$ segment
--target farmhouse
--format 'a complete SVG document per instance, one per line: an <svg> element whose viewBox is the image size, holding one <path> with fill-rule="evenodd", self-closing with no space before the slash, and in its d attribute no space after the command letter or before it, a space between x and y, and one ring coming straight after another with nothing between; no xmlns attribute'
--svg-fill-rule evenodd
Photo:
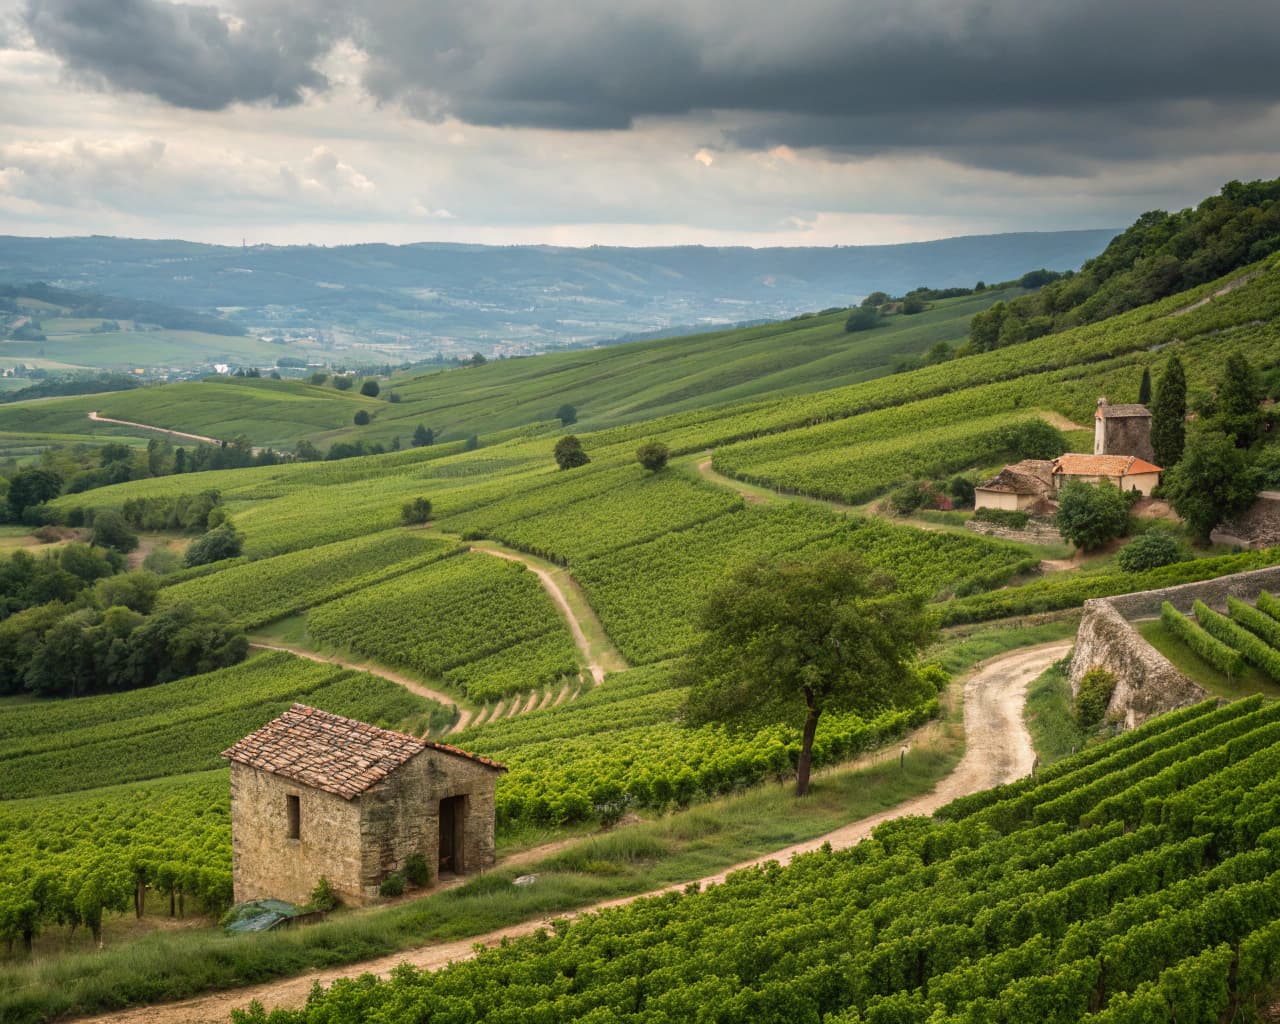
<svg viewBox="0 0 1280 1024"><path fill-rule="evenodd" d="M1055 490L1059 490L1067 481L1078 480L1094 484L1106 481L1114 484L1124 491L1135 490L1147 497L1159 482L1161 468L1133 455L1097 455L1065 454L1052 461Z"/></svg>
<svg viewBox="0 0 1280 1024"><path fill-rule="evenodd" d="M222 753L230 760L234 898L238 903L268 896L304 904L322 875L344 902L359 905L377 897L380 883L416 853L425 859L433 875L476 871L494 863L495 793L497 777L507 769L497 762L452 747L381 728L295 703L288 711Z"/></svg>
<svg viewBox="0 0 1280 1024"><path fill-rule="evenodd" d="M1042 511L1055 496L1052 461L1028 459L1006 467L994 477L975 488L975 509L989 508L1013 511L1026 510Z"/></svg>
<svg viewBox="0 0 1280 1024"><path fill-rule="evenodd" d="M1132 455L1147 461L1154 461L1154 452L1151 441L1151 412L1142 404L1110 404L1105 397L1099 397L1095 414L1094 454L1099 456Z"/></svg>

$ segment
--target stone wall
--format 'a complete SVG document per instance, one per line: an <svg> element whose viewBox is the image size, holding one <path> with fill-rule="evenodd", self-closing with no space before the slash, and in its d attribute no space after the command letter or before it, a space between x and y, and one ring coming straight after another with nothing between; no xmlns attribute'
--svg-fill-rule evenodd
<svg viewBox="0 0 1280 1024"><path fill-rule="evenodd" d="M361 903L359 825L358 806L342 797L294 783L276 775L235 762L231 763L231 782L234 897L237 903L269 896L298 904L306 903L319 878L324 875L345 902ZM298 796L300 807L300 839L288 839L287 796Z"/></svg>
<svg viewBox="0 0 1280 1024"><path fill-rule="evenodd" d="M1127 728L1134 728L1151 716L1206 699L1205 691L1176 668L1143 638L1115 606L1112 599L1091 599L1085 603L1070 670L1070 678L1073 694L1078 690L1080 679L1092 668L1103 667L1116 676L1117 684L1107 711L1108 717L1122 719Z"/></svg>
<svg viewBox="0 0 1280 1024"><path fill-rule="evenodd" d="M1108 417L1100 421L1102 425L1101 451L1098 451L1099 445L1095 439L1095 454L1112 455L1133 455L1150 462L1154 460L1154 453L1150 437L1151 418L1147 417L1135 416L1133 417Z"/></svg>
<svg viewBox="0 0 1280 1024"><path fill-rule="evenodd" d="M1232 596L1252 602L1260 590L1280 591L1280 566L1275 566L1162 589L1105 598L1124 618L1132 620L1159 616L1162 602L1167 600L1182 612L1189 613L1195 600L1200 600L1217 610L1226 611L1226 597Z"/></svg>
<svg viewBox="0 0 1280 1024"><path fill-rule="evenodd" d="M1022 530L974 518L966 521L965 528L985 536L1032 544L1054 544L1063 543L1062 537L1056 527L1046 521L1031 519Z"/></svg>
<svg viewBox="0 0 1280 1024"><path fill-rule="evenodd" d="M1252 506L1235 519L1223 523L1211 533L1211 539L1216 543L1232 544L1256 549L1280 545L1280 491L1262 491Z"/></svg>
<svg viewBox="0 0 1280 1024"><path fill-rule="evenodd" d="M410 855L421 854L436 877L440 845L440 801L457 796L466 796L461 865L467 874L491 866L495 860L495 792L498 772L468 758L430 750L418 755L359 797L359 826L362 855L359 873L359 888L366 900L376 897L380 883L388 874L402 869Z"/></svg>

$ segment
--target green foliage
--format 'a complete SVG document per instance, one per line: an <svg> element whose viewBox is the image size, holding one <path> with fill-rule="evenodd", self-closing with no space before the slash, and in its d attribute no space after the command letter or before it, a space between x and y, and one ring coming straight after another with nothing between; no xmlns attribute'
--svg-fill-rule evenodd
<svg viewBox="0 0 1280 1024"><path fill-rule="evenodd" d="M215 490L208 490L197 493L125 499L120 510L122 517L130 524L139 529L148 531L181 530L205 531L212 525L210 521L221 504L221 495ZM95 514L95 523L97 515L104 514L100 511Z"/></svg>
<svg viewBox="0 0 1280 1024"><path fill-rule="evenodd" d="M367 379L361 383L360 392L361 396L376 398L380 393L381 389L377 380L373 379Z"/></svg>
<svg viewBox="0 0 1280 1024"><path fill-rule="evenodd" d="M1246 448L1253 444L1261 434L1263 417L1260 403L1264 394L1258 375L1242 351L1233 351L1226 359L1217 393L1215 422L1224 434L1234 437L1237 447Z"/></svg>
<svg viewBox="0 0 1280 1024"><path fill-rule="evenodd" d="M665 467L670 455L670 451L666 445L661 442L648 442L638 448L636 454L637 461L648 471L657 472Z"/></svg>
<svg viewBox="0 0 1280 1024"><path fill-rule="evenodd" d="M318 880L310 895L307 907L311 909L327 912L335 909L339 904L338 896L328 879L322 875Z"/></svg>
<svg viewBox="0 0 1280 1024"><path fill-rule="evenodd" d="M1215 719L1220 724L1186 740L1178 763L1151 747L1152 732L1131 734L1059 763L1009 792L996 790L977 814L955 822L912 819L883 826L852 851L820 851L731 875L722 885L637 902L522 939L440 971L401 970L385 981L343 980L312 996L304 1010L275 1010L274 1023L395 1018L405 1008L465 1006L467 1014L488 1019L519 1018L553 1003L563 1019L690 1020L710 1005L732 1020L808 1020L1069 1022L1087 1018L1091 1005L1107 1007L1097 1017L1120 1021L1216 1020L1263 990L1280 955L1280 885L1276 883L1277 716L1251 705ZM1077 808L1095 806L1087 828L1076 829ZM1183 732L1215 714L1199 708L1197 722L1178 720ZM242 1024L264 1024L264 1009L240 1017Z"/></svg>
<svg viewBox="0 0 1280 1024"><path fill-rule="evenodd" d="M356 412L353 418L353 421L356 426L363 426L368 425L371 421L371 417L368 411L361 409Z"/></svg>
<svg viewBox="0 0 1280 1024"><path fill-rule="evenodd" d="M1162 566L1185 560L1188 556L1178 539L1167 530L1151 528L1120 549L1116 556L1116 564L1127 572L1142 572Z"/></svg>
<svg viewBox="0 0 1280 1024"><path fill-rule="evenodd" d="M1059 507L1055 521L1062 537L1085 551L1091 551L1114 539L1124 535L1128 527L1128 503L1118 487L1105 481L1095 485L1078 480L1070 480L1060 489L1058 497Z"/></svg>
<svg viewBox="0 0 1280 1024"><path fill-rule="evenodd" d="M846 319L844 328L847 333L855 333L873 329L880 324L880 315L878 309L875 305L863 305L852 311Z"/></svg>
<svg viewBox="0 0 1280 1024"><path fill-rule="evenodd" d="M348 391L352 389L354 385L354 377L349 375L335 375L333 378L333 384L336 389L340 391Z"/></svg>
<svg viewBox="0 0 1280 1024"><path fill-rule="evenodd" d="M420 496L402 506L401 519L406 525L423 524L429 521L431 517L432 507L431 501L424 497Z"/></svg>
<svg viewBox="0 0 1280 1024"><path fill-rule="evenodd" d="M797 796L807 793L813 741L821 714L830 710L852 710L861 714L922 704L934 694L922 684L913 664L921 647L931 639L933 629L922 595L896 591L891 581L874 576L851 552L830 552L815 560L757 563L736 570L711 592L698 621L703 632L687 670L695 684L688 707L693 722L735 719L746 713L804 722L797 778Z"/></svg>
<svg viewBox="0 0 1280 1024"><path fill-rule="evenodd" d="M1177 611L1167 600L1162 604L1161 621L1168 631L1184 643L1198 656L1229 677L1236 677L1244 670L1245 664L1240 652L1210 634L1202 627Z"/></svg>
<svg viewBox="0 0 1280 1024"><path fill-rule="evenodd" d="M1024 529L1030 521L1031 517L1030 513L1020 510L1009 510L986 507L974 511L974 519L1018 530Z"/></svg>
<svg viewBox="0 0 1280 1024"><path fill-rule="evenodd" d="M1238 651L1246 661L1258 668L1273 681L1280 682L1280 653L1265 640L1223 615L1214 611L1200 601L1196 601L1194 608L1197 621L1206 631L1224 644Z"/></svg>
<svg viewBox="0 0 1280 1024"><path fill-rule="evenodd" d="M556 463L561 470L565 470L580 467L589 463L590 459L584 450L580 440L574 435L565 435L556 442L553 453Z"/></svg>
<svg viewBox="0 0 1280 1024"><path fill-rule="evenodd" d="M1083 675L1079 683L1074 705L1075 716L1081 728L1089 729L1101 723L1114 691L1117 681L1115 675L1103 668L1093 668Z"/></svg>
<svg viewBox="0 0 1280 1024"><path fill-rule="evenodd" d="M420 423L415 428L413 434L412 443L414 447L419 447L430 446L434 441L434 431Z"/></svg>
<svg viewBox="0 0 1280 1024"><path fill-rule="evenodd" d="M139 541L137 534L133 532L120 514L109 509L97 514L94 518L91 539L93 545L111 548L123 555L137 548Z"/></svg>
<svg viewBox="0 0 1280 1024"><path fill-rule="evenodd" d="M559 420L562 426L568 426L577 422L577 411L576 407L568 403L564 403L556 411L555 418Z"/></svg>
<svg viewBox="0 0 1280 1024"><path fill-rule="evenodd" d="M244 536L227 520L219 526L193 541L187 548L185 556L185 564L190 567L209 564L238 556L243 549Z"/></svg>
<svg viewBox="0 0 1280 1024"><path fill-rule="evenodd" d="M412 886L421 888L429 886L432 881L432 875L431 868L426 858L420 853L409 854L406 860L403 872L406 881Z"/></svg>
<svg viewBox="0 0 1280 1024"><path fill-rule="evenodd" d="M15 519L20 519L28 508L39 505L56 497L61 493L62 480L58 474L50 470L33 467L25 467L18 470L9 480L7 499L10 515Z"/></svg>
<svg viewBox="0 0 1280 1024"><path fill-rule="evenodd" d="M1152 398L1152 385L1150 369L1144 366L1138 393L1138 404L1149 406Z"/></svg>
<svg viewBox="0 0 1280 1024"><path fill-rule="evenodd" d="M383 879L379 886L379 895L384 898L395 898L403 895L406 888L406 880L404 874L400 872L393 872Z"/></svg>
<svg viewBox="0 0 1280 1024"><path fill-rule="evenodd" d="M1197 539L1207 543L1211 531L1222 521L1245 510L1257 495L1257 481L1246 454L1237 447L1230 436L1216 430L1201 428L1193 431L1187 442L1182 459L1164 478L1164 492L1172 507L1185 521Z"/></svg>

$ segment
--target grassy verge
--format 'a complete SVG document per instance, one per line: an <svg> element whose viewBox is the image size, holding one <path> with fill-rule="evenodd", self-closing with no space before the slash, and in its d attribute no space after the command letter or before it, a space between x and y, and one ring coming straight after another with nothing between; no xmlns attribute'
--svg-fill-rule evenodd
<svg viewBox="0 0 1280 1024"><path fill-rule="evenodd" d="M1073 712L1071 690L1068 674L1069 661L1065 659L1051 666L1029 685L1024 716L1040 766L1048 766L1081 748L1087 741L1086 733L1078 726Z"/></svg>
<svg viewBox="0 0 1280 1024"><path fill-rule="evenodd" d="M1034 621L960 626L947 631L942 640L927 652L927 658L937 662L948 672L954 675L984 660L1016 649L1073 637L1078 629L1081 613L1078 608L1039 616Z"/></svg>
<svg viewBox="0 0 1280 1024"><path fill-rule="evenodd" d="M600 901L640 893L699 878L788 845L821 836L839 826L882 811L929 790L954 767L964 750L959 700L952 700L942 727L928 727L900 768L897 759L861 768L832 769L816 775L808 798L795 800L791 783L775 783L573 843L538 862L477 876L464 885L388 909L340 913L325 923L293 931L232 937L213 931L155 934L124 947L91 954L75 954L8 969L0 974L0 1020L19 1024L191 996L202 991L233 988L318 968L353 963L436 941L477 935L534 917L569 912ZM517 873L537 874L536 884L517 887L510 883Z"/></svg>
<svg viewBox="0 0 1280 1024"><path fill-rule="evenodd" d="M1211 695L1231 699L1257 694L1272 698L1280 698L1280 687L1253 666L1247 666L1243 674L1233 679L1207 664L1178 639L1168 632L1158 619L1134 624L1140 634L1178 669L1201 686Z"/></svg>

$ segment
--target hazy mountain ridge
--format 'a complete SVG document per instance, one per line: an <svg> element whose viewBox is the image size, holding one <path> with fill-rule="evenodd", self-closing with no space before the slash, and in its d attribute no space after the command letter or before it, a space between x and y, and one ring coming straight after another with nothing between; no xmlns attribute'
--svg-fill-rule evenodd
<svg viewBox="0 0 1280 1024"><path fill-rule="evenodd" d="M503 247L449 244L239 247L101 237L69 238L0 237L0 282L43 280L58 287L99 292L219 313L246 327L348 332L368 340L395 338L409 349L450 351L470 346L527 352L677 325L787 317L808 310L847 304L876 288L896 293L924 284L943 287L1011 279L1034 267L1073 269L1102 250L1115 233L1113 229L972 236L897 245L770 249L686 247L647 248L519 246Z"/></svg>

